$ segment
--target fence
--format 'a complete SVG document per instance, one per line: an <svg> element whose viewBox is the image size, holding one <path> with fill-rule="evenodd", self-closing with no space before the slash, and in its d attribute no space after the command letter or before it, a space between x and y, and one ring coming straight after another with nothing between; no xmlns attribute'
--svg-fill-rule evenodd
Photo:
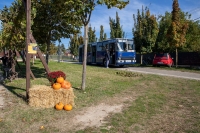
<svg viewBox="0 0 200 133"><path fill-rule="evenodd" d="M178 65L183 65L196 66L200 66L200 52L179 52L178 55ZM148 65L149 62L151 66L155 53L149 53L147 54L143 54L143 63L144 65L146 61ZM141 54L137 54L136 57L136 63L139 63L140 65L141 55ZM175 63L176 60L176 53L170 53L170 54L173 59Z"/></svg>
<svg viewBox="0 0 200 133"><path fill-rule="evenodd" d="M49 55L49 60L53 60L58 61L59 59L60 58L60 61L68 62L69 61L74 61L76 60L71 57L73 56L60 55L60 56L59 58L59 55Z"/></svg>

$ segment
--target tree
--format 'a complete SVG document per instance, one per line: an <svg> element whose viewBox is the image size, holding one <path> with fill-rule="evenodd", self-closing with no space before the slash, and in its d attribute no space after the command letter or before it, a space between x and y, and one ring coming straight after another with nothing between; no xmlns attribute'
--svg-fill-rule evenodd
<svg viewBox="0 0 200 133"><path fill-rule="evenodd" d="M51 43L50 45L50 49L49 54L52 55L56 53L57 53L58 48L55 44Z"/></svg>
<svg viewBox="0 0 200 133"><path fill-rule="evenodd" d="M61 47L61 52L64 54L66 50L64 44L61 44L60 49Z"/></svg>
<svg viewBox="0 0 200 133"><path fill-rule="evenodd" d="M93 30L90 24L88 31L88 33L89 43L96 42L95 27Z"/></svg>
<svg viewBox="0 0 200 133"><path fill-rule="evenodd" d="M120 19L117 12L116 13L116 23L115 20L110 17L109 18L110 27L111 31L110 34L110 38L123 38L125 33L123 31L122 26L120 26Z"/></svg>
<svg viewBox="0 0 200 133"><path fill-rule="evenodd" d="M84 26L84 54L83 65L82 78L82 82L81 89L84 90L85 90L85 84L86 70L87 54L88 37L88 23L89 23L92 12L94 10L95 6L99 4L102 5L106 4L108 8L115 7L119 8L120 9L124 8L129 2L129 0L128 1L118 0L77 0L76 2L77 8L76 8L78 13L79 13L81 17L79 18L81 19Z"/></svg>
<svg viewBox="0 0 200 133"><path fill-rule="evenodd" d="M81 25L78 17L76 12L74 12L73 8L74 6L71 0L56 0L46 1L34 0L34 5L37 9L37 13L35 19L34 17L34 22L32 28L34 37L35 37L39 44L46 44L47 48L46 55L46 61L48 64L48 59L50 48L50 43L58 40L59 42L61 38L69 38L71 34L78 33Z"/></svg>
<svg viewBox="0 0 200 133"><path fill-rule="evenodd" d="M186 38L185 38L188 27L188 23L185 20L181 19L181 14L178 2L178 0L174 0L173 2L172 9L173 7L172 14L172 21L170 26L167 32L167 38L170 45L170 46L175 47L176 51L176 68L178 64L178 48L184 45L186 41Z"/></svg>
<svg viewBox="0 0 200 133"><path fill-rule="evenodd" d="M78 57L78 51L79 45L83 44L83 37L82 36L78 36L77 34L74 35L70 37L70 43L69 41L70 45L69 50L72 52L70 53L76 57L77 55Z"/></svg>
<svg viewBox="0 0 200 133"><path fill-rule="evenodd" d="M151 53L155 44L157 36L159 30L158 29L158 24L154 15L151 15L149 10L146 6L145 11L142 6L142 10L141 14L139 9L137 13L137 19L133 13L134 24L133 31L134 40L136 47L136 51L140 51L141 57L141 65L142 63L142 54L145 53Z"/></svg>
<svg viewBox="0 0 200 133"><path fill-rule="evenodd" d="M104 34L104 29L102 24L100 27L100 34L99 41L103 41L107 39L107 36L105 32Z"/></svg>
<svg viewBox="0 0 200 133"><path fill-rule="evenodd" d="M199 52L200 50L200 21L189 21L188 24L189 27L186 35L186 40L187 40L183 48L183 51L195 52L193 51Z"/></svg>
<svg viewBox="0 0 200 133"><path fill-rule="evenodd" d="M170 46L167 40L166 35L169 27L171 23L171 13L167 12L166 11L164 16L160 16L159 26L159 30L155 46L154 51L155 52L169 52L170 50Z"/></svg>
<svg viewBox="0 0 200 133"><path fill-rule="evenodd" d="M26 26L24 7L21 0L15 0L9 8L5 6L2 11L1 9L0 12L0 18L2 25L2 39L1 43L2 47L6 47L8 49L14 49L20 50L25 48L25 43L24 45L25 40L25 36ZM32 11L32 15L34 16L34 11Z"/></svg>

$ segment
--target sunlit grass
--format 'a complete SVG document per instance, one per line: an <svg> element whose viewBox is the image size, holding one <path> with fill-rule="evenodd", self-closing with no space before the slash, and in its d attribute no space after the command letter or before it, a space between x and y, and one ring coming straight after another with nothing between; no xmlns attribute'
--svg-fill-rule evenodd
<svg viewBox="0 0 200 133"><path fill-rule="evenodd" d="M200 118L199 112L200 108L200 82L195 80L182 79L171 77L164 77L156 75L152 75L121 71L112 68L110 69L106 69L100 66L87 66L86 79L86 86L85 91L81 91L82 73L82 64L77 64L51 61L48 65L51 72L60 70L66 73L67 78L72 84L76 98L75 101L76 106L73 111L67 113L64 111L57 111L52 108L48 109L34 108L30 107L25 100L26 94L26 84L25 73L20 73L21 78L15 80L4 85L12 93L6 96L6 101L8 101L0 113L0 117L3 121L0 121L0 128L2 133L13 132L30 132L30 128L32 132L44 132L48 133L53 132L60 132L60 128L65 128L61 126L59 127L50 124L56 122L61 121L63 117L68 118L75 115L75 110L80 110L84 107L88 107L93 105L97 105L103 101L106 102L105 99L109 99L111 101L107 101L112 103L112 98L124 98L131 98L135 99L120 104L126 104L121 113L113 114L106 118L107 123L101 127L95 128L91 127L76 132L82 133L95 132L109 132L113 133L120 132L166 132L200 132L200 126L199 128ZM36 61L34 65L30 67L36 78L35 80L31 79L31 86L40 84L45 85L50 85L50 84L46 77L45 71L40 61ZM45 125L45 130L40 130L40 126ZM22 69L26 69L24 65L20 64ZM177 124L178 129L173 125Z"/></svg>

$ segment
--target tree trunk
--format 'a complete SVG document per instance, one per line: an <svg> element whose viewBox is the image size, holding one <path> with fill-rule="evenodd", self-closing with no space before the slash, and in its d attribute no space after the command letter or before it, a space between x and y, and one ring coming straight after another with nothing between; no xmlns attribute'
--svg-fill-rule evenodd
<svg viewBox="0 0 200 133"><path fill-rule="evenodd" d="M86 69L87 55L87 47L88 43L87 45L88 41L88 24L84 26L84 55L83 64L82 79L82 84L81 89L84 90L85 90L85 84L86 80L85 82L86 78Z"/></svg>
<svg viewBox="0 0 200 133"><path fill-rule="evenodd" d="M143 56L141 52L140 54L141 58L140 63L142 66L143 62Z"/></svg>
<svg viewBox="0 0 200 133"><path fill-rule="evenodd" d="M176 69L178 66L178 51L176 47Z"/></svg>
<svg viewBox="0 0 200 133"><path fill-rule="evenodd" d="M47 45L46 58L46 64L48 64L49 60L50 47L51 41L50 40L51 36L51 32L49 32L49 36L47 41Z"/></svg>

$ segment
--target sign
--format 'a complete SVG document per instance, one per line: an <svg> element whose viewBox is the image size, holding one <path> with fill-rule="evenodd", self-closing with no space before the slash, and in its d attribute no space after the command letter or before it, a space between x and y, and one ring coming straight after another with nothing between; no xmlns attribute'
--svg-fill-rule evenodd
<svg viewBox="0 0 200 133"><path fill-rule="evenodd" d="M31 54L37 54L37 44L35 43L30 43L28 46L28 53Z"/></svg>

